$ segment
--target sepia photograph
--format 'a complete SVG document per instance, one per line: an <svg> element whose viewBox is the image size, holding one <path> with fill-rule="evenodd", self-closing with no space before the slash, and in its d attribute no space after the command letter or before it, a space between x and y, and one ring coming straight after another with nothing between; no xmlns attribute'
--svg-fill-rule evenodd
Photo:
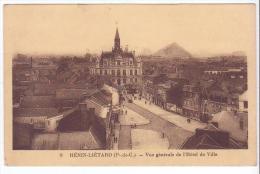
<svg viewBox="0 0 260 174"><path fill-rule="evenodd" d="M256 107L255 94L256 90L255 51L255 5L251 4L171 5L133 5L104 5L85 4L77 5L4 5L4 20L5 80L9 81L5 84L5 129L9 131L5 135L5 149L10 153L47 153L58 152L62 156L73 158L83 155L91 157L88 152L107 152L104 157L109 157L109 152L123 152L131 153L131 157L153 156L141 151L163 151L165 157L176 156L177 149L183 157L195 156L199 154L196 150L208 152L208 156L221 156L216 153L243 152L248 157L240 156L238 160L231 158L235 164L243 158L250 163L256 160ZM65 154L64 150L70 150L74 153Z"/></svg>

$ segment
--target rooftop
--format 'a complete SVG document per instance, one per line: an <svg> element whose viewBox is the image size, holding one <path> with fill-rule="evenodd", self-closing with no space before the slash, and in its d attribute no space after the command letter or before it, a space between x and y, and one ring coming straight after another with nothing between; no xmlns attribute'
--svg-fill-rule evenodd
<svg viewBox="0 0 260 174"><path fill-rule="evenodd" d="M57 89L56 92L56 99L79 99L83 96L89 96L98 91L96 90L98 89L67 89L63 88L61 89Z"/></svg>
<svg viewBox="0 0 260 174"><path fill-rule="evenodd" d="M184 149L221 149L228 148L235 149L242 148L243 146L228 136L229 135L228 132L222 130L216 127L212 124L208 124L204 129L197 129L195 134L187 139L181 148Z"/></svg>
<svg viewBox="0 0 260 174"><path fill-rule="evenodd" d="M112 96L113 95L103 90L102 90L98 92L96 92L96 93L92 95L90 99L99 104L103 106L105 106L111 104Z"/></svg>
<svg viewBox="0 0 260 174"><path fill-rule="evenodd" d="M246 142L247 140L248 121L248 117L247 113L240 113L234 114L234 112L228 111L223 111L213 115L212 122L217 122L218 124L219 129L224 130L230 133L230 136L236 140L243 142ZM243 126L243 128L240 127ZM241 125L242 124L244 125Z"/></svg>
<svg viewBox="0 0 260 174"><path fill-rule="evenodd" d="M81 131L77 132L49 134L45 133L46 134L40 134L36 135L32 142L32 149L37 150L55 150L59 149L60 150L79 150L86 149L90 150L101 149L104 147L102 145L98 143L95 138L90 131L86 131L82 132Z"/></svg>
<svg viewBox="0 0 260 174"><path fill-rule="evenodd" d="M60 114L56 108L21 108L17 109L14 109L14 117L40 117L42 116L47 117L49 117L47 118L56 116Z"/></svg>
<svg viewBox="0 0 260 174"><path fill-rule="evenodd" d="M55 107L55 103L54 96L24 96L21 103L21 107L26 108L44 108Z"/></svg>

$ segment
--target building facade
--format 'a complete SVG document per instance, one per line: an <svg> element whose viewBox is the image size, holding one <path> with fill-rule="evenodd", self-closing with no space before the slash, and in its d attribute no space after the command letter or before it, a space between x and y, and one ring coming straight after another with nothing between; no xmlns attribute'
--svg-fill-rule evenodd
<svg viewBox="0 0 260 174"><path fill-rule="evenodd" d="M248 96L247 92L248 94L247 90L239 96L239 111L242 112L246 112L247 114L248 110Z"/></svg>
<svg viewBox="0 0 260 174"><path fill-rule="evenodd" d="M101 57L97 60L95 64L91 69L91 74L94 75L99 75L104 78L103 79L111 81L113 85L120 86L129 85L136 85L141 84L142 76L142 62L140 58L135 57L135 53L133 52L128 51L128 49L123 50L120 45L120 39L118 30L117 28L114 42L114 46L110 52L102 52Z"/></svg>
<svg viewBox="0 0 260 174"><path fill-rule="evenodd" d="M201 100L200 90L197 86L189 85L184 85L183 90L183 96L184 94L183 103L183 115L187 117L197 119L195 120L200 120L201 114Z"/></svg>

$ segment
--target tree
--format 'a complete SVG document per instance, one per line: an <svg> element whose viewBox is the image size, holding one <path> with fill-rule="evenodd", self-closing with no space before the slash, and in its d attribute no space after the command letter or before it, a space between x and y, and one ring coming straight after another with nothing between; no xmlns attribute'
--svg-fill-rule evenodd
<svg viewBox="0 0 260 174"><path fill-rule="evenodd" d="M178 83L178 84L175 85L170 88L167 93L167 102L173 103L174 104L178 107L181 107L183 102L183 84Z"/></svg>

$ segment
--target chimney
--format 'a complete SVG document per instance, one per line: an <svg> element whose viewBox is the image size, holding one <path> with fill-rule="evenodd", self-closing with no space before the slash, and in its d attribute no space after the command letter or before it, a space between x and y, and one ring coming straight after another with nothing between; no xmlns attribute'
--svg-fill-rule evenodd
<svg viewBox="0 0 260 174"><path fill-rule="evenodd" d="M81 112L84 111L88 110L87 109L87 104L85 103L79 103L79 108Z"/></svg>

